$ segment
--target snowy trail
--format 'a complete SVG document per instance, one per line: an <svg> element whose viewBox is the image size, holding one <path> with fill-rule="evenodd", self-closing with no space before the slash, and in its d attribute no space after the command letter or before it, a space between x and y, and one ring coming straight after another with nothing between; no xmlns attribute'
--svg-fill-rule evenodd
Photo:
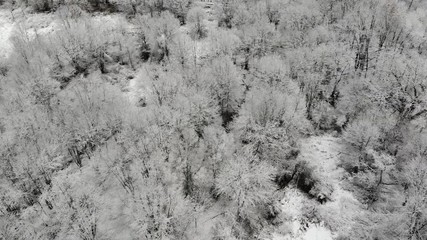
<svg viewBox="0 0 427 240"><path fill-rule="evenodd" d="M318 210L322 216L325 215L335 216L340 223L344 223L339 228L340 230L351 228L345 224L353 222L353 216L349 213L360 210L360 203L354 198L353 194L342 187L341 182L344 176L344 169L338 167L339 161L339 156L341 149L340 139L327 135L323 136L315 136L303 140L301 144L301 159L306 160L309 164L315 168L316 175L320 176L323 181L331 188L330 199L324 205L318 204L317 206ZM292 234L273 234L273 240L285 240L289 239L312 240L332 240L339 233L334 231L339 229L329 229L322 224L318 225L311 225L304 231L300 231L300 225L298 220L301 215L301 211L304 201L309 201L298 189L289 189L282 201L282 211L292 216L291 229Z"/></svg>
<svg viewBox="0 0 427 240"><path fill-rule="evenodd" d="M344 173L344 169L338 167L340 150L341 146L339 142L340 140L331 136L316 136L305 140L302 144L301 149L301 159L308 161L310 165L315 167L315 171L318 175L322 176L322 179L327 179L327 183L331 186L333 191L331 197L333 202L334 201L341 196L336 193L343 191L340 185L340 182L343 177Z"/></svg>
<svg viewBox="0 0 427 240"><path fill-rule="evenodd" d="M302 157L310 162L311 165L316 167L315 172L330 186L332 191L330 195L330 199L324 204L319 206L319 211L325 215L334 216L339 224L338 228L342 230L350 231L351 224L354 220L355 214L353 213L362 211L362 207L359 201L354 197L353 193L343 188L342 183L345 172L344 168L338 167L340 161L339 156L342 150L341 139L330 136L311 137L306 143L302 145ZM318 239L324 240L321 238L305 238L308 239Z"/></svg>

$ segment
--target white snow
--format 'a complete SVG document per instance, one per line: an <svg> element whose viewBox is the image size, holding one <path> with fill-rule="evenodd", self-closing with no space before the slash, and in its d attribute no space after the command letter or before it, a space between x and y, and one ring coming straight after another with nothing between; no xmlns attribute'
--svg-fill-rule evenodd
<svg viewBox="0 0 427 240"><path fill-rule="evenodd" d="M14 28L14 24L12 21L12 17L10 11L4 10L5 9L0 9L0 59L2 59L7 58L14 48L9 40Z"/></svg>
<svg viewBox="0 0 427 240"><path fill-rule="evenodd" d="M331 188L330 200L322 205L318 203L317 208L321 216L332 216L340 226L336 229L349 230L347 224L351 224L355 213L360 212L361 206L352 193L342 188L341 182L344 176L344 170L338 166L339 162L340 146L339 139L331 136L325 136L317 136L304 139L301 144L301 158L307 161L310 165L315 167L315 173L323 179ZM340 232L334 232L327 228L323 223L317 224L310 224L305 231L301 230L299 221L304 203L311 201L302 193L297 189L286 189L285 196L282 200L282 211L286 217L285 222L291 228L290 233L276 233L272 234L272 240L286 240L290 239L305 240L332 240Z"/></svg>
<svg viewBox="0 0 427 240"><path fill-rule="evenodd" d="M333 239L330 230L322 226L311 226L306 232L303 238L305 240L331 240Z"/></svg>
<svg viewBox="0 0 427 240"><path fill-rule="evenodd" d="M53 14L27 14L23 12L25 11L14 10L13 14L10 10L0 9L0 60L8 58L13 51L13 45L10 39L15 32L19 29L25 30L30 38L36 36L36 34L41 35L45 35L50 33L54 31L58 28L58 24Z"/></svg>

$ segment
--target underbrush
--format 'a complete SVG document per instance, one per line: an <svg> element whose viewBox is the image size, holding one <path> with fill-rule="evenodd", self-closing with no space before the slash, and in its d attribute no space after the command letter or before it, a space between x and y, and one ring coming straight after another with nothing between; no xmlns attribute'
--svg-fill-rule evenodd
<svg viewBox="0 0 427 240"><path fill-rule="evenodd" d="M81 75L85 76L96 69L98 69L103 73L107 73L117 64L126 64L131 65L135 60L135 56L131 54L130 48L134 48L131 43L132 41L129 35L120 28L120 22L112 26L104 26L100 23L92 19L81 17L76 19L72 18L66 18L62 20L62 26L51 34L47 35L40 35L30 36L24 28L12 38L15 48L14 54L11 58L9 78L17 82L21 82L25 86L37 84L38 81L50 82L51 87L51 91L56 91L54 85L58 85L59 89L63 89L75 78Z"/></svg>
<svg viewBox="0 0 427 240"><path fill-rule="evenodd" d="M109 13L122 12L129 16L134 16L142 14L149 14L151 17L161 15L162 12L167 11L171 12L180 22L182 24L186 24L186 17L190 7L191 2L187 0L171 1L152 1L130 0L4 0L4 4L6 4L10 7L28 7L35 12L54 12L62 8L75 8L76 6L86 12L100 12Z"/></svg>
<svg viewBox="0 0 427 240"><path fill-rule="evenodd" d="M117 7L115 1L105 0L16 0L18 1L12 0L6 0L9 4L21 7L30 7L33 11L38 12L54 12L59 8L63 6L70 6L75 5L90 12L99 11L109 12L113 12L117 11Z"/></svg>
<svg viewBox="0 0 427 240"><path fill-rule="evenodd" d="M354 50L362 48L359 35L366 31L363 12L376 17L379 4L366 9L358 1L342 5L337 16L329 14L329 1L222 1L193 8L191 0L83 0L21 0L14 5L25 8L21 13L48 13L53 22L46 26L30 20L34 33L21 25L13 37L14 52L7 61L0 63L1 97L2 102L0 157L2 175L0 187L1 210L13 224L5 227L6 238L47 239L74 237L85 239L269 239L274 228L286 220L300 222L300 232L308 231L311 225L330 228L345 238L353 232L361 239L380 238L393 223L386 213L407 218L405 226L425 226L425 151L423 115L425 111L423 60L413 52L401 60L384 65L390 55L393 61L415 46L405 29L395 32L395 37L408 36L393 52L379 49L367 69L360 69L361 51L354 57ZM293 209L283 210L278 204L284 189L299 192ZM216 15L219 27L211 26L205 13ZM372 49L383 26L372 29ZM311 135L333 131L341 138ZM407 235L422 233L422 228L412 227ZM373 25L387 18L378 16L378 20L366 21ZM344 191L342 181L350 186ZM368 227L369 233L363 233L363 227ZM391 223L382 224L381 219Z"/></svg>

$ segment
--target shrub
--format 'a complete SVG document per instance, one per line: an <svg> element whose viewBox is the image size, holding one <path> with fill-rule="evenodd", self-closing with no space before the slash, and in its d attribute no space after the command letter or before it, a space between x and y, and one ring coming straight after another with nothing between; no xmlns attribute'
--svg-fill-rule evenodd
<svg viewBox="0 0 427 240"><path fill-rule="evenodd" d="M295 184L296 187L302 191L308 194L312 197L317 197L318 194L322 192L322 188L321 183L319 177L315 173L313 167L309 165L306 161L301 160L295 161L287 161L286 165L281 168L279 166L276 176L275 181L277 185L281 188L285 188L290 184Z"/></svg>

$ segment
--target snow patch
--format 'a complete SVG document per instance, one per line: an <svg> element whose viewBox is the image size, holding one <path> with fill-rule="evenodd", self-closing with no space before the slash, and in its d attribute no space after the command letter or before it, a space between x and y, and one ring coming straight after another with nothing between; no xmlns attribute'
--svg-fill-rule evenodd
<svg viewBox="0 0 427 240"><path fill-rule="evenodd" d="M14 26L14 24L11 19L12 17L10 12L2 9L0 9L0 59L4 59L8 57L13 50L13 46L10 41L10 38L13 32Z"/></svg>
<svg viewBox="0 0 427 240"><path fill-rule="evenodd" d="M305 233L303 237L304 240L331 240L333 239L330 230L322 226L311 226Z"/></svg>

